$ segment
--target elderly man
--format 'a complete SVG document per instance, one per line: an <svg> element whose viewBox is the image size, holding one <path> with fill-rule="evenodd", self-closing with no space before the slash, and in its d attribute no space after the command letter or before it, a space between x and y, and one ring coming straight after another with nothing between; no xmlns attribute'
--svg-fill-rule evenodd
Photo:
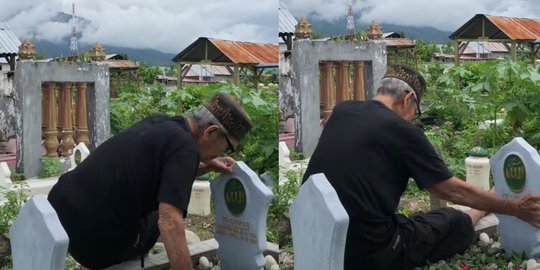
<svg viewBox="0 0 540 270"><path fill-rule="evenodd" d="M311 158L303 180L316 173L324 173L336 191L350 218L345 251L345 269L408 269L449 257L466 249L473 242L474 232L473 226L487 211L515 216L535 226L540 226L540 196L528 196L516 201L500 198L491 193L483 191L455 177L451 174L422 131L409 122L421 114L419 102L426 89L425 81L419 73L409 67L398 65L389 65L376 96L366 102L348 101L336 105L324 128L318 144ZM443 208L409 218L395 213L401 196L406 188L409 178L413 178L421 189L426 189L435 196L456 203L474 208L466 213L450 208Z"/></svg>
<svg viewBox="0 0 540 270"><path fill-rule="evenodd" d="M196 176L210 171L229 172L235 160L221 155L234 152L238 143L252 127L251 120L237 101L225 94L219 93L189 117L150 116L103 143L96 149L75 169L61 176L58 182L52 189L48 197L69 237L69 252L82 266L93 269L103 268L128 260L144 256L154 245L159 235L163 239L172 270L192 269L191 260L185 237L183 221L187 213L192 185Z"/></svg>

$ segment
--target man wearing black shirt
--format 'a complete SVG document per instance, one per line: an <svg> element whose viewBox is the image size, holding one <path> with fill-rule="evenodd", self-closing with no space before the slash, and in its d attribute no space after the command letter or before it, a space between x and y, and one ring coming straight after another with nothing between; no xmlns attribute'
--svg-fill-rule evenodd
<svg viewBox="0 0 540 270"><path fill-rule="evenodd" d="M311 174L323 173L334 188L350 219L345 250L345 269L408 269L449 257L466 249L473 242L474 232L473 226L487 211L516 216L540 228L540 196L527 196L518 201L505 200L475 187L453 176L420 129L409 122L420 114L419 102L426 88L424 79L419 73L406 66L390 65L375 98L366 102L348 101L336 105L324 128L317 146L311 158L304 176L304 183ZM442 199L474 208L466 213L450 208L443 208L410 218L395 214L401 196L406 188L409 178L413 178L419 187Z"/></svg>
<svg viewBox="0 0 540 270"><path fill-rule="evenodd" d="M52 189L48 197L70 239L69 252L84 267L99 269L141 256L150 250L161 234L172 269L192 269L191 260L185 237L183 220L186 216L193 182L196 176L210 171L229 172L235 161L230 157L219 157L226 152L233 152L239 142L252 127L251 121L241 106L227 94L219 93L189 117L152 116L144 119L101 144L75 169L61 176L58 182Z"/></svg>

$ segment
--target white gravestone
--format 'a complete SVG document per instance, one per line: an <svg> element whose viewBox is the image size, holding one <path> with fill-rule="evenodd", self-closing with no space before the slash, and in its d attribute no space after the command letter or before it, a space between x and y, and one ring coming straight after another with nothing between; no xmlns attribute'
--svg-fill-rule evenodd
<svg viewBox="0 0 540 270"><path fill-rule="evenodd" d="M73 148L73 153L70 157L70 164L71 166L69 170L72 170L76 168L90 153L90 152L86 145L82 142L80 142L77 146Z"/></svg>
<svg viewBox="0 0 540 270"><path fill-rule="evenodd" d="M285 142L281 141L279 143L279 164L280 168L285 169L289 169L292 164L292 162L290 159L290 152Z"/></svg>
<svg viewBox="0 0 540 270"><path fill-rule="evenodd" d="M216 228L215 237L219 244L218 252L222 270L233 270L242 269L259 270L264 268L265 262L263 254L267 247L266 238L266 221L268 208L273 197L272 192L244 162L240 161L233 166L233 173L221 175L216 181L210 183L216 209Z"/></svg>
<svg viewBox="0 0 540 270"><path fill-rule="evenodd" d="M522 138L518 137L513 139L512 141L504 146L491 158L490 163L494 181L496 193L498 196L511 199L517 199L529 193L536 194L540 194L540 154ZM498 230L500 235L501 243L506 252L510 254L515 251L521 253L523 250L528 258L540 258L540 230L525 222L513 216L501 215L497 215L499 221Z"/></svg>
<svg viewBox="0 0 540 270"><path fill-rule="evenodd" d="M4 187L7 190L9 190L12 184L11 178L11 172L6 162L0 162L0 187Z"/></svg>
<svg viewBox="0 0 540 270"><path fill-rule="evenodd" d="M298 194L295 200L290 207L290 216L294 249L295 269L340 270L344 268L344 259L346 238L349 221L349 216L340 201L335 190L322 173L311 175L306 182L302 185Z"/></svg>
<svg viewBox="0 0 540 270"><path fill-rule="evenodd" d="M188 213L191 215L205 216L209 215L211 210L210 207L210 201L211 197L210 184L208 181L195 180L192 187L189 205L188 208Z"/></svg>
<svg viewBox="0 0 540 270"><path fill-rule="evenodd" d="M67 253L69 240L67 235L61 224L55 211L48 201L45 195L37 195L32 198L23 206L11 227L9 233L11 242L11 246L14 270L63 270Z"/></svg>

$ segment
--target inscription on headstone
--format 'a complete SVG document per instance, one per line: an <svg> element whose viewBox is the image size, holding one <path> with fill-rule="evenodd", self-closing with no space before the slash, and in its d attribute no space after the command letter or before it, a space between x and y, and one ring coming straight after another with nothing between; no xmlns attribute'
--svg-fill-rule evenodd
<svg viewBox="0 0 540 270"><path fill-rule="evenodd" d="M240 161L233 166L233 173L221 175L217 180L211 183L211 188L216 208L216 228L215 237L219 244L218 254L221 262L221 269L225 270L246 269L263 269L265 261L262 253L266 248L266 219L269 205L273 197L272 192L246 164Z"/></svg>

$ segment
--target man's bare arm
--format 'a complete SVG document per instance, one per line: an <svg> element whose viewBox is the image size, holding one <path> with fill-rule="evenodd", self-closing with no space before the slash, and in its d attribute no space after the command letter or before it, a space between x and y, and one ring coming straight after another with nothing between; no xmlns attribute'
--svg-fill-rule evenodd
<svg viewBox="0 0 540 270"><path fill-rule="evenodd" d="M170 264L172 270L177 270L192 269L191 255L190 256L185 235L183 219L183 211L170 204L161 202L159 205L159 216L158 225L162 239L164 243L166 251Z"/></svg>
<svg viewBox="0 0 540 270"><path fill-rule="evenodd" d="M434 186L429 189L430 193L442 199L450 201L454 203L465 205L473 208L485 211L502 214L515 216L535 226L540 228L540 196L536 195L527 195L518 200L514 200L501 198L490 192L484 191L455 177L453 177Z"/></svg>

